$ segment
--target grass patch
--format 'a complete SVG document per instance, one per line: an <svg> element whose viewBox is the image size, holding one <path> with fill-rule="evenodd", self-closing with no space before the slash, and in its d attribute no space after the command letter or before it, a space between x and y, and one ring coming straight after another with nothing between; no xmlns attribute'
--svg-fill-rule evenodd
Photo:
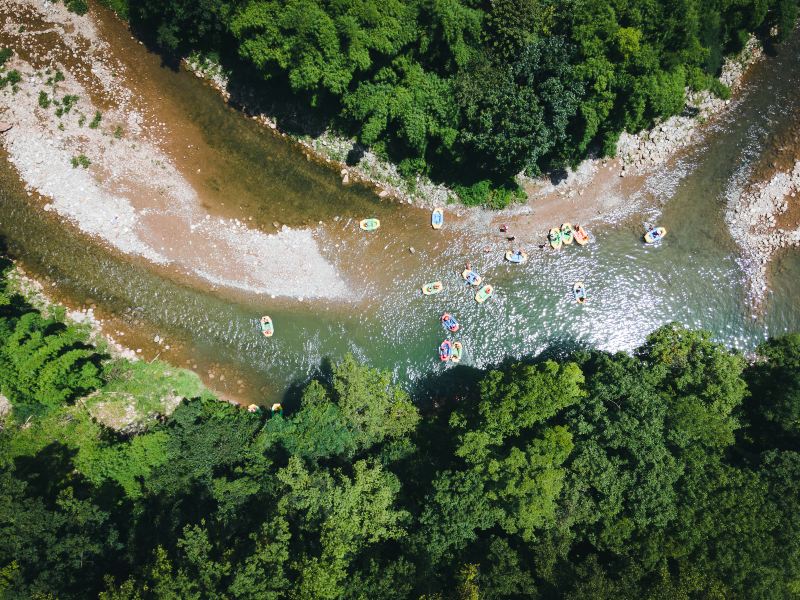
<svg viewBox="0 0 800 600"><path fill-rule="evenodd" d="M48 95L45 91L40 91L38 98L38 103L41 108L46 109L51 105L52 101Z"/></svg>
<svg viewBox="0 0 800 600"><path fill-rule="evenodd" d="M116 359L106 364L103 377L106 383L101 390L85 399L86 405L92 415L109 427L120 429L134 423L144 423L155 419L157 415L170 414L183 398L213 397L195 373L158 361L151 363L143 361L130 361L126 359Z"/></svg>
<svg viewBox="0 0 800 600"><path fill-rule="evenodd" d="M80 166L86 169L90 166L91 162L84 154L79 154L81 155L76 156L71 159L71 163L74 169Z"/></svg>
<svg viewBox="0 0 800 600"><path fill-rule="evenodd" d="M79 127L83 127L86 121L86 116L83 114L81 114L78 120L78 123Z"/></svg>
<svg viewBox="0 0 800 600"><path fill-rule="evenodd" d="M54 85L65 80L64 74L58 69L55 74L47 79L46 84L49 85ZM49 74L49 69L48 72Z"/></svg>
<svg viewBox="0 0 800 600"><path fill-rule="evenodd" d="M54 100L54 103L58 105L55 113L58 118L70 112L72 108L76 105L79 99L78 95L72 95L66 94L60 102Z"/></svg>
<svg viewBox="0 0 800 600"><path fill-rule="evenodd" d="M15 69L11 71L4 77L0 77L0 89L6 88L6 85L10 85L15 94L18 90L17 84L23 79L20 72Z"/></svg>
<svg viewBox="0 0 800 600"><path fill-rule="evenodd" d="M123 135L124 135L124 131L122 127L118 125L115 129L113 133L113 137L116 139L122 139Z"/></svg>
<svg viewBox="0 0 800 600"><path fill-rule="evenodd" d="M90 130L91 129L95 129L99 126L102 119L102 114L98 111L96 111L94 116L92 120L89 125Z"/></svg>

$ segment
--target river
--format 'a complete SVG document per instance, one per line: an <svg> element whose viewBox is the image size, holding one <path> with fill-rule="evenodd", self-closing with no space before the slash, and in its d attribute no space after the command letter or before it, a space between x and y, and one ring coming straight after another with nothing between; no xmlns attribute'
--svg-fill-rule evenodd
<svg viewBox="0 0 800 600"><path fill-rule="evenodd" d="M641 193L649 199L629 217L592 226L594 242L583 249L573 245L559 252L538 250L544 231L514 231L531 256L527 264L518 267L503 261L504 238L488 226L492 215L481 211L455 218L449 210L443 231L431 230L428 211L378 199L372 190L360 185L342 186L336 172L307 158L300 146L268 131L226 106L213 90L188 73L164 69L152 55L141 61L139 75L158 91L178 133L172 143L192 148L182 164L192 177L212 212L243 219L270 233L274 223L314 227L323 252L344 277L352 293L351 301L325 301L250 295L203 285L95 243L32 202L6 158L0 154L0 231L13 255L34 275L49 283L47 292L73 306L95 305L107 328L125 335L119 339L148 358L158 355L178 365L193 368L221 395L241 401L272 402L314 374L326 360L336 360L348 352L372 365L390 370L406 387L429 385L436 374L453 366L440 364L435 349L446 336L463 342L466 355L452 377L513 358L590 346L612 351L633 349L656 327L673 320L710 330L716 340L746 352L768 336L800 329L800 254L785 251L772 267L772 287L762 314L753 315L745 302L744 275L722 217L728 196L740 190L770 159L777 137L800 121L800 36L794 35L777 56L757 64L733 107L705 131L700 143L648 179ZM458 275L467 260L497 290L494 297L480 306ZM670 230L659 246L647 247L641 241L644 221L657 221ZM460 333L449 337L438 322L443 311L452 312L462 324ZM259 335L257 319L270 313L276 326L275 336L268 340ZM572 282L584 280L590 300L581 306L571 300ZM446 288L439 296L422 297L419 285L441 278ZM369 235L357 229L358 218L377 216L384 226ZM169 350L151 341L155 334L167 339Z"/></svg>

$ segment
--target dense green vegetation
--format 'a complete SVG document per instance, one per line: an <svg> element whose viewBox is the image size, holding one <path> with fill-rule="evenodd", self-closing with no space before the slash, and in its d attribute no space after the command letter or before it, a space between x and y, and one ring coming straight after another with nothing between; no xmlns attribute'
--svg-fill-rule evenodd
<svg viewBox="0 0 800 600"><path fill-rule="evenodd" d="M579 162L588 152L613 153L621 131L635 132L684 109L684 89L709 89L723 96L729 92L716 78L724 55L741 49L751 31L767 37L774 26L779 40L791 31L797 14L797 0L491 0L368 0L346 1L294 0L130 0L122 12L129 15L134 29L174 58L196 50L221 57L237 79L256 89L265 104L280 98L296 109L305 106L399 164L400 172L410 177L422 172L460 187L467 201L503 204L513 198L512 177L521 171L536 174Z"/></svg>
<svg viewBox="0 0 800 600"><path fill-rule="evenodd" d="M800 594L800 334L769 341L759 347L760 361L748 366L742 357L710 341L708 334L672 325L657 330L633 355L583 351L567 359L512 363L473 376L462 366L457 384L437 385L437 409L421 414L412 397L392 384L389 375L344 359L288 400L286 417L253 414L207 396L183 402L171 415L135 435L124 435L95 422L82 397L99 386L102 402L122 393L149 398L169 390L170 370L143 364L124 375L83 340L79 330L43 316L3 287L0 320L0 388L14 407L0 430L0 596L11 599L99 597L108 600L156 598L688 598L789 598ZM175 384L191 391L196 379Z"/></svg>

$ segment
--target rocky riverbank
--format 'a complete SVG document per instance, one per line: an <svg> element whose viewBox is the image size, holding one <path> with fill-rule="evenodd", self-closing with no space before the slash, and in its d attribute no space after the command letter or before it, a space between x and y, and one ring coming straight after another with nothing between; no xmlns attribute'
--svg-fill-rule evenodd
<svg viewBox="0 0 800 600"><path fill-rule="evenodd" d="M684 114L672 117L650 129L636 134L622 133L617 146L617 156L621 162L620 176L647 173L664 164L678 152L692 143L703 125L726 110L732 101L718 97L707 91L694 92L687 88L686 93L686 106ZM764 56L762 45L755 37L751 36L742 51L735 56L725 59L719 80L734 93L738 91L749 68Z"/></svg>
<svg viewBox="0 0 800 600"><path fill-rule="evenodd" d="M695 92L687 88L685 113L657 124L651 129L635 134L623 133L620 137L615 157L604 159L587 159L553 186L548 177L533 179L519 173L518 181L528 194L531 204L548 201L547 194L572 197L579 195L593 182L587 173L605 175L604 170L616 171L621 177L646 174L663 165L678 152L694 142L701 127L728 107L732 100L720 98L708 91ZM280 130L276 116L250 109L246 100L239 99L238 103L247 115L285 137L290 137L304 146L316 158L339 170L345 184L358 180L374 184L381 197L391 196L403 202L429 208L446 204L457 197L455 191L422 175L411 181L402 177L394 164L382 159L368 149L360 146L356 140L346 137L328 128L317 136L292 136ZM734 93L739 89L749 68L764 56L762 44L752 35L740 53L724 60L719 80ZM227 102L231 99L230 77L220 65L194 53L183 62L187 69L213 86ZM355 165L347 164L347 157L353 154L361 156Z"/></svg>
<svg viewBox="0 0 800 600"><path fill-rule="evenodd" d="M761 305L768 287L767 276L769 262L777 250L791 246L800 246L800 171L800 159L791 171L778 172L769 180L752 185L742 193L730 198L726 216L726 221L734 238L741 249L741 265L748 274L749 286L749 298L755 309Z"/></svg>
<svg viewBox="0 0 800 600"><path fill-rule="evenodd" d="M211 217L201 196L164 148L170 133L168 124L161 122L157 100L138 95L125 61L132 57L120 56L114 44L103 38L91 14L80 16L68 11L62 4L42 0L4 0L0 6L0 45L15 52L5 66L21 73L21 81L0 91L0 119L14 126L0 135L0 140L32 198L88 234L125 254L134 255L206 283L252 293L311 298L347 298L348 288L331 263L322 255L316 230L284 228L270 235L235 219Z"/></svg>
<svg viewBox="0 0 800 600"><path fill-rule="evenodd" d="M251 107L247 97L251 94L245 93L245 98L237 98L237 104L245 115L282 136L291 139L303 147L308 156L320 161L339 171L344 185L360 182L373 185L378 196L426 208L440 207L457 198L455 192L444 185L435 183L425 176L418 176L412 181L401 176L396 165L379 157L369 149L362 146L354 139L346 137L328 128L317 136L303 135L292 135L280 129L276 117ZM225 102L231 101L230 76L219 64L197 54L192 54L183 61L184 66L195 75L204 80L220 93ZM359 155L358 162L353 165L347 163L348 155Z"/></svg>

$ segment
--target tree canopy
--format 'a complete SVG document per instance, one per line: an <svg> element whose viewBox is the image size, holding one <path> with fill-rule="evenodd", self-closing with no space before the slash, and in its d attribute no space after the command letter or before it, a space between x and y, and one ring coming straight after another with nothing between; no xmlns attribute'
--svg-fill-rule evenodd
<svg viewBox="0 0 800 600"><path fill-rule="evenodd" d="M0 431L0 595L7 598L301 598L786 598L797 593L800 576L800 433L797 426L800 338L797 334L764 342L753 365L713 341L708 333L671 324L658 329L633 354L582 351L567 359L518 362L484 372L477 384L449 390L441 408L424 414L387 373L362 365L348 355L306 386L298 403L283 415L254 414L209 396L183 401L173 413L132 434L109 429L91 416L80 396L120 381L107 369L88 369L104 359L78 330L45 317L3 286L0 290L0 389L14 407ZM81 359L60 361L80 343Z"/></svg>
<svg viewBox="0 0 800 600"><path fill-rule="evenodd" d="M724 56L741 49L751 32L781 40L794 29L798 0L645 0L631 3L618 0L387 0L379 3L372 0L130 0L126 10L137 32L152 39L166 53L180 57L193 50L225 58L227 67L254 84L268 80L263 93L282 98L285 91L295 108L309 107L327 118L331 125L398 163L402 174L411 177L421 172L457 187L469 200L502 205L515 195L491 193L508 185L517 173L535 174L576 164L590 153L613 154L621 131L636 132L685 109L685 89L708 89L723 97L729 91L717 80Z"/></svg>

